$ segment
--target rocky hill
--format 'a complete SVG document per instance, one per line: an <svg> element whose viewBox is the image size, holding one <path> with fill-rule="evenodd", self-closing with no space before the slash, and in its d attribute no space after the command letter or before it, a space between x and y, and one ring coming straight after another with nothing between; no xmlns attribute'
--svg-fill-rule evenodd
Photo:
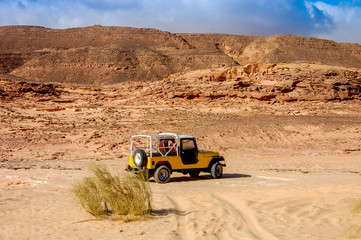
<svg viewBox="0 0 361 240"><path fill-rule="evenodd" d="M146 29L122 27L108 27L98 26L60 30L28 26L6 26L0 28L0 73L46 82L64 82L84 84L110 84L134 80L160 80L170 74L202 69L210 69L260 63L306 62L348 67L361 67L361 45L355 44L336 43L332 41L289 35L283 35L267 37L243 36L219 34L174 34L154 29Z"/></svg>
<svg viewBox="0 0 361 240"><path fill-rule="evenodd" d="M236 36L232 35L209 34L182 34L181 36L198 49L205 50L217 49L235 60L238 64L243 65L258 63L274 63L297 62L318 63L330 65L349 67L361 67L361 45L357 44L343 43L339 43L332 41L314 38L291 35L279 35L267 37Z"/></svg>

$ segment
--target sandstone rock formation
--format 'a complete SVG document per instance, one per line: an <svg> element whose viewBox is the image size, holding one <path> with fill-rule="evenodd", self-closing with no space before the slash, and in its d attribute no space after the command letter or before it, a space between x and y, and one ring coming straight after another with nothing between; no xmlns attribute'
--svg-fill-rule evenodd
<svg viewBox="0 0 361 240"><path fill-rule="evenodd" d="M356 100L361 100L361 71L358 69L352 69L313 64L254 64L243 66L227 68L222 68L210 70L199 70L182 74L177 74L171 75L160 83L158 88L151 90L155 92L167 91L167 98L204 99L205 102L216 99L232 99L232 101L242 101L241 99L255 100L273 103L280 102L307 101L318 101L325 102L329 101Z"/></svg>
<svg viewBox="0 0 361 240"><path fill-rule="evenodd" d="M60 87L53 84L48 84L32 82L20 81L15 79L3 77L4 76L0 75L0 100L10 100L17 97L18 98L27 95L30 97L38 97L53 96L58 97L61 93Z"/></svg>

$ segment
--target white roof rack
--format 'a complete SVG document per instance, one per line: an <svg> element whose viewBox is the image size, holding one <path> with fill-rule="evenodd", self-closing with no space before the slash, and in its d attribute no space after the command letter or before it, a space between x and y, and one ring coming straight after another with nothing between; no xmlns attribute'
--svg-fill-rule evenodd
<svg viewBox="0 0 361 240"><path fill-rule="evenodd" d="M156 138L167 137L171 137L177 139L190 138L194 138L193 136L187 135L178 135L174 133L158 133L160 134L152 135L135 135L131 137L134 138L138 138L145 137Z"/></svg>

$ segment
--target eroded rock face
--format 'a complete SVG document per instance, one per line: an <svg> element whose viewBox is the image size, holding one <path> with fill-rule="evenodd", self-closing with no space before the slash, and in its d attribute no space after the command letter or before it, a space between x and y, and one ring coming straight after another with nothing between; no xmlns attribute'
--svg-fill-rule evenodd
<svg viewBox="0 0 361 240"><path fill-rule="evenodd" d="M49 84L30 82L21 81L17 81L13 79L5 79L0 77L0 99L10 100L16 97L21 97L25 96L32 97L58 97L61 93L60 87L53 84Z"/></svg>
<svg viewBox="0 0 361 240"><path fill-rule="evenodd" d="M292 62L298 61L307 62L318 62L324 64L349 67L361 67L361 46L357 44L347 44L313 38L308 38L290 35L285 35L266 37L242 36L219 34L174 34L154 29L145 29L121 27L106 27L98 26L60 30L26 26L8 26L0 28L0 73L13 75L39 81L102 85L111 84L127 81L149 81L160 80L171 74L204 69L240 66L248 65L250 69L244 69L244 73L253 73L259 65L248 64ZM213 81L223 81L235 72L227 72L225 76L219 76Z"/></svg>
<svg viewBox="0 0 361 240"><path fill-rule="evenodd" d="M260 101L282 102L303 101L322 101L345 100L361 100L361 74L359 70L343 69L318 65L300 64L254 64L241 67L235 67L231 68L206 71L198 71L181 75L176 75L168 77L168 89L177 84L177 94L173 94L174 98L178 97L187 99L202 98L214 99L227 97L231 98L254 99Z"/></svg>
<svg viewBox="0 0 361 240"><path fill-rule="evenodd" d="M143 84L128 82L129 88L124 90L130 97L135 94L140 96L139 101L144 101L151 96L157 98L172 100L173 99L185 99L189 100L198 99L206 104L209 100L228 99L233 99L237 101L250 100L273 103L280 102L307 101L316 101L327 102L325 101L361 100L361 71L358 69L339 68L330 66L300 63L294 64L254 64L236 67L207 69L192 71L170 75L162 80L153 82L147 82ZM62 93L61 85L47 84L36 82L12 79L11 77L5 78L0 78L0 96L4 99L10 99L14 97L29 96L48 96L57 97Z"/></svg>

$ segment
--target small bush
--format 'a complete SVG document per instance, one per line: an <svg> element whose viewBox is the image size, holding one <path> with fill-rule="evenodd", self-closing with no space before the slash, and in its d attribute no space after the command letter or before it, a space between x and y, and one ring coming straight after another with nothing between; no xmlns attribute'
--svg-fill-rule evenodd
<svg viewBox="0 0 361 240"><path fill-rule="evenodd" d="M361 201L359 201L355 206L353 210L354 213L361 213Z"/></svg>
<svg viewBox="0 0 361 240"><path fill-rule="evenodd" d="M120 218L126 221L134 220L151 214L152 207L151 209L152 194L149 186L148 181L144 181L144 177L140 177L133 173L127 173L122 176L113 176L104 165L94 164L89 166L90 171L94 174L94 176L85 178L73 186L73 192L78 199L83 208L89 213L98 218L104 218L108 216L115 218Z"/></svg>
<svg viewBox="0 0 361 240"><path fill-rule="evenodd" d="M351 238L355 238L359 239L361 236L361 226L353 226L349 229L349 233ZM361 213L361 201L359 201L355 206L353 210L353 213L357 214Z"/></svg>

